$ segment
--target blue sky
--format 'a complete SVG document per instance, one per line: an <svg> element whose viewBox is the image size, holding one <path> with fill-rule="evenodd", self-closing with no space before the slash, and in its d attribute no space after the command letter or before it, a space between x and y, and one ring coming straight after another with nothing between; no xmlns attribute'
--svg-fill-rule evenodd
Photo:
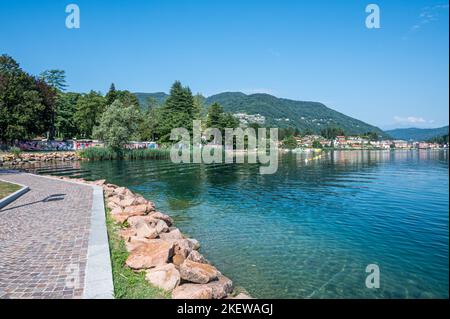
<svg viewBox="0 0 450 319"><path fill-rule="evenodd" d="M93 89L105 92L113 81L117 88L138 92L167 91L174 80L180 80L194 91L209 95L225 91L262 92L293 99L319 101L338 111L384 128L401 127L436 127L448 124L449 100L448 1L387 1L317 0L311 1L217 0L77 1L36 1L0 0L0 53L6 53L14 57L26 71L35 75L46 69L57 68L66 70L69 90L83 92ZM377 3L381 10L381 29L367 29L365 25L365 6L370 3ZM67 29L65 8L68 3L78 4L81 12L81 29Z"/></svg>

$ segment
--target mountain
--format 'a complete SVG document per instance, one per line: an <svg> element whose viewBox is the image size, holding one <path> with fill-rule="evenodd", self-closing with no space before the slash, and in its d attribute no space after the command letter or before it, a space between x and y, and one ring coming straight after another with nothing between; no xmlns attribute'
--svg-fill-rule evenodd
<svg viewBox="0 0 450 319"><path fill-rule="evenodd" d="M408 140L419 141L425 141L435 137L441 136L445 135L449 133L449 126L444 126L444 127L428 129L413 128L395 129L386 131L387 135L388 134L396 139Z"/></svg>
<svg viewBox="0 0 450 319"><path fill-rule="evenodd" d="M328 127L340 127L348 134L361 134L369 132L375 132L383 137L387 137L387 134L377 127L371 125L338 112L327 107L323 104L318 102L302 101L298 101L276 97L268 94L253 94L249 95L239 92L226 92L211 96L205 99L205 107L217 102L227 111L234 114L240 113L244 113L248 115L260 115L256 118L265 120L265 126L282 127L295 127L302 131L310 130L315 133L319 133L321 129ZM144 108L145 106L144 102L148 97L152 97L162 103L168 95L163 93L135 93Z"/></svg>

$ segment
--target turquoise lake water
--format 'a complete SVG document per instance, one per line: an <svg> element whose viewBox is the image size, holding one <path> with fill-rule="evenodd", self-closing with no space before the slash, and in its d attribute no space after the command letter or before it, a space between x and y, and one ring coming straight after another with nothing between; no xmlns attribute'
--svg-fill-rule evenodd
<svg viewBox="0 0 450 319"><path fill-rule="evenodd" d="M323 154L320 158L306 160L308 155L282 154L276 175L260 175L258 165L241 164L225 165L173 164L168 161L126 161L67 163L40 170L40 172L94 179L106 178L110 182L125 186L155 202L160 210L173 216L179 229L202 243L201 252L238 286L244 287L252 296L264 298L448 298L449 248L449 163L447 151L342 151ZM380 271L380 289L368 289L365 285L367 264L378 264Z"/></svg>

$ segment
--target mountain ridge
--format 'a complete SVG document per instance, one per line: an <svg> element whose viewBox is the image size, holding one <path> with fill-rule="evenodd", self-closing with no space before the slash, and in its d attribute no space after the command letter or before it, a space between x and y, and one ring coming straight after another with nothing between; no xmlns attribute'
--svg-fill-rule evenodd
<svg viewBox="0 0 450 319"><path fill-rule="evenodd" d="M414 128L416 127L394 129L385 131L388 134L397 139L412 141L425 141L437 137L445 135L449 133L449 125L441 127L435 128Z"/></svg>
<svg viewBox="0 0 450 319"><path fill-rule="evenodd" d="M295 127L302 131L310 131L314 133L320 133L320 130L329 127L340 127L348 134L363 134L369 132L373 132L377 133L384 138L389 137L384 131L377 127L356 119L334 110L319 102L309 101L299 101L283 98L279 98L269 94L265 93L246 94L241 92L223 92L204 98L205 107L217 102L223 107L225 111L235 114L240 113L244 113L250 115L254 115L258 114L265 118L265 125L272 125L278 127ZM145 101L150 97L154 98L160 106L164 102L168 95L162 92L152 93L140 93L135 93L142 107L146 107Z"/></svg>

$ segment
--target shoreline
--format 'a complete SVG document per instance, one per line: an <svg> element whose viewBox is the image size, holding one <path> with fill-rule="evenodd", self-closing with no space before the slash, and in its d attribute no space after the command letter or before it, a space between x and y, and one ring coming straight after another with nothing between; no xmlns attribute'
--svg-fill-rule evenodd
<svg viewBox="0 0 450 319"><path fill-rule="evenodd" d="M128 160L126 159L98 159L100 160L84 158L80 155L78 151L51 151L47 152L24 152L18 157L9 152L1 153L0 151L0 167L5 166L12 166L16 168L23 165L47 162L68 162L91 161L118 160ZM437 148L423 149L419 148L397 149L378 149L356 148L324 148L319 151L313 148L295 149L284 149L280 148L277 152L284 153L314 153L332 151L379 151L384 152L407 151L448 151L448 148ZM238 155L244 153L257 153L257 151L234 152Z"/></svg>
<svg viewBox="0 0 450 319"><path fill-rule="evenodd" d="M105 204L105 215L114 221L115 225L119 227L117 234L124 242L128 255L125 266L136 272L145 272L147 282L171 294L172 299L247 299L251 298L247 293L237 292L231 280L225 276L215 267L199 252L200 245L198 241L187 237L175 226L171 217L157 210L154 203L131 191L127 188L108 183L104 180L88 181L79 178L57 177L51 176L51 178L78 182L102 187Z"/></svg>

